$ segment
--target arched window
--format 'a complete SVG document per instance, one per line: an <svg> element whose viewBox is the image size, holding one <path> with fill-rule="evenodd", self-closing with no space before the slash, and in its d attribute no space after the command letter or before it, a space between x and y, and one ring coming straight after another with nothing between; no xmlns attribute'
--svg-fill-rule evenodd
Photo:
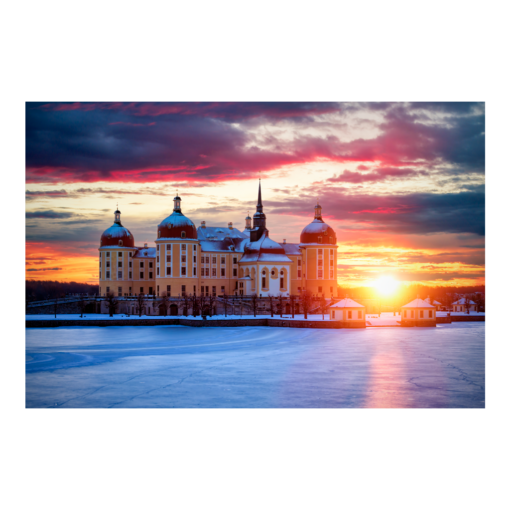
<svg viewBox="0 0 510 510"><path fill-rule="evenodd" d="M186 236L186 234L183 230L181 233L181 238L185 238Z"/></svg>
<svg viewBox="0 0 510 510"><path fill-rule="evenodd" d="M123 241L121 240L119 240L118 244L120 245L118 246L123 246Z"/></svg>

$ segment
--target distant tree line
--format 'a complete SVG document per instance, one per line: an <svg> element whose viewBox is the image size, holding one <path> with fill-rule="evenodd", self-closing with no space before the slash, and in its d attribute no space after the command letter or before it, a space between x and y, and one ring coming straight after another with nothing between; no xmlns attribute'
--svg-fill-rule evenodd
<svg viewBox="0 0 510 510"><path fill-rule="evenodd" d="M26 298L27 302L44 300L48 299L63 298L67 293L88 294L97 294L99 290L98 285L92 285L84 283L72 282L44 281L26 280Z"/></svg>

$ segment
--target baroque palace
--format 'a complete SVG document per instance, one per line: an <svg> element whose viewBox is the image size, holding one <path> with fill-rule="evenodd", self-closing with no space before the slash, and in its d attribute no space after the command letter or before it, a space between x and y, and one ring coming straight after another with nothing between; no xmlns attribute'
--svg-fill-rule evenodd
<svg viewBox="0 0 510 510"><path fill-rule="evenodd" d="M301 232L300 243L278 243L270 239L262 204L261 185L259 181L258 200L253 220L248 215L243 232L233 227L231 222L227 228L207 226L204 220L198 230L193 222L182 213L180 196L175 196L173 212L157 226L156 247L136 247L134 238L130 231L122 225L119 210L114 212L114 224L101 235L99 253L99 293L102 297L111 292L118 296L133 296L137 294L179 296L183 294L210 295L257 295L261 297L298 295L305 289L315 296L333 297L337 292L337 254L336 235L333 229L323 221L320 204L315 205L315 218Z"/></svg>

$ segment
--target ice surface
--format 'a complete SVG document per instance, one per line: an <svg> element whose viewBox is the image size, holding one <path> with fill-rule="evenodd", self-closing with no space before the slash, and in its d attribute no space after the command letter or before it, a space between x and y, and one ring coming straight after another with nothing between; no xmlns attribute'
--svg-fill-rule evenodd
<svg viewBox="0 0 510 510"><path fill-rule="evenodd" d="M118 327L30 328L26 330L26 407L143 407L230 408L425 407L485 407L485 323L454 323L433 328L373 328L357 330L328 330L255 327L233 328L191 328L182 326Z"/></svg>

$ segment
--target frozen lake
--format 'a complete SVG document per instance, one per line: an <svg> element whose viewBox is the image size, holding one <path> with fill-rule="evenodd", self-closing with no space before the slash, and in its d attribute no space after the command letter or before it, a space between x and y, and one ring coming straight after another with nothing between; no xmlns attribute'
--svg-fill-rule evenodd
<svg viewBox="0 0 510 510"><path fill-rule="evenodd" d="M363 407L412 408L485 407L485 323L454 323L430 328L371 328L364 330L335 330L268 328L192 328L183 326L26 328L26 407L107 408L348 408Z"/></svg>

